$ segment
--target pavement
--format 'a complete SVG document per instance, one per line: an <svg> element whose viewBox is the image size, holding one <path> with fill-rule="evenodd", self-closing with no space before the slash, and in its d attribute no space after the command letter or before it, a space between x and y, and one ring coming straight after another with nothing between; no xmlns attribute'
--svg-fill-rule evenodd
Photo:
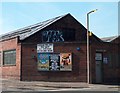
<svg viewBox="0 0 120 93"><path fill-rule="evenodd" d="M52 82L36 81L22 81L16 80L4 79L0 79L1 83L0 81L1 86L2 87L0 87L3 92L1 93L7 93L9 91L9 92L12 93L17 93L17 91L27 92L29 93L33 93L32 91L36 92L45 91L50 91L48 92L53 91L69 91L67 90L71 91L115 91L113 92L117 91L115 92L120 93L120 86L116 85L106 85L94 84L90 84L79 82ZM12 92L10 92L10 91L14 91ZM75 92L71 92L73 93Z"/></svg>

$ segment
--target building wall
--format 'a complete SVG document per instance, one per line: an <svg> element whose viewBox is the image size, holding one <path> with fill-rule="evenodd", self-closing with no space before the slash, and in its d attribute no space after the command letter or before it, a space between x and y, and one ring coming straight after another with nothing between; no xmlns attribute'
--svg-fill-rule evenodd
<svg viewBox="0 0 120 93"><path fill-rule="evenodd" d="M120 82L119 80L120 76L118 73L120 73L120 65L119 61L120 63L119 59L120 55L119 57L119 48L118 44L110 43L97 43L99 44L95 43L97 44L92 44L90 48L91 50L90 59L91 57L91 72L90 70L91 76L91 80L94 84L96 81L96 72L95 63L96 65L95 60L95 53L98 52L103 54L102 65L102 82L105 83L116 83ZM107 57L107 63L106 63L103 61L105 57L106 59Z"/></svg>
<svg viewBox="0 0 120 93"><path fill-rule="evenodd" d="M86 39L86 30L82 25L78 23L78 21L69 15L56 22L38 32L21 42L22 44L22 80L38 80L55 81L78 81L85 82L87 81L87 77L86 60L86 43L85 45ZM33 58L33 56L37 57L36 47L37 49L37 44L45 43L47 42L42 42L42 31L56 30L63 31L71 29L69 30L73 29L75 32L75 40L73 41L55 42L53 42L54 46L54 53L67 53L71 52L73 55L73 60L72 71L55 72L51 72L39 71L37 69L37 62L36 58ZM76 47L80 47L81 50L79 51L77 51ZM68 33L69 35L69 32Z"/></svg>
<svg viewBox="0 0 120 93"><path fill-rule="evenodd" d="M6 40L0 43L2 46L0 49L2 52L7 50L16 49L16 65L14 66L4 66L3 64L2 71L3 72L2 75L4 77L11 78L23 80L35 80L54 81L74 81L87 82L87 74L86 47L86 29L73 18L69 15L64 18L63 18L56 22L37 32L24 40L21 41L17 38ZM42 44L47 43L42 41L42 32L44 31L55 30L59 30L63 31L67 30L71 30L72 28L75 32L75 39L74 41L54 42L48 42L54 44L54 52L52 53L72 53L72 71L38 71L37 66L37 44ZM119 61L114 61L118 59L116 57L117 55L119 59L120 51L118 44L112 43L104 43L98 38L94 35L93 34L90 38L90 81L91 83L95 83L96 81L96 70L95 66L96 66L95 60L95 56L96 52L99 52L103 54L103 59L104 57L108 58L108 62L106 63L105 64L102 60L102 81L105 82L117 82L120 75L118 75L120 66L118 65ZM78 51L77 49L79 46L80 50Z"/></svg>
<svg viewBox="0 0 120 93"><path fill-rule="evenodd" d="M80 81L87 82L87 74L86 55L86 29L80 24L78 24L78 22L69 16L65 17L67 18L64 18L42 30L36 33L23 41L22 42L22 80L39 80L56 81ZM63 30L66 29L74 29L76 33L75 36L75 41L64 42L58 43L54 43L54 51L55 53L68 52L72 52L73 54L73 68L72 72L41 72L37 70L37 63L36 58L31 58L34 56L32 55L37 56L36 47L37 47L36 45L41 43L45 43L47 42L42 42L42 31L51 30ZM95 54L96 52L100 52L103 54L103 58L106 57L108 58L108 63L106 64L103 63L102 66L103 64L102 72L103 70L102 77L102 82L111 82L113 79L113 83L117 81L118 74L119 69L113 66L113 64L114 66L114 60L109 61L109 55L116 54L118 53L117 46L117 45L109 43L104 43L94 35L93 34L91 38L90 36L90 44L91 42L90 51L90 81L91 83L95 83L96 81L96 77L95 58ZM75 50L78 46L82 49L79 52ZM108 65L112 64L113 67L112 68ZM111 72L113 72L113 76L111 76ZM113 59L115 58L113 57L112 57ZM78 42L80 43L77 43Z"/></svg>
<svg viewBox="0 0 120 93"><path fill-rule="evenodd" d="M21 57L21 52L20 54L21 50L21 45L19 45L17 41L18 41L17 38L12 38L14 39L11 39L0 42L0 46L1 44L2 46L0 49L2 53L2 56L3 54L3 52L7 50L8 50L16 49L16 65L11 65L13 66L9 65L4 65L0 68L2 68L2 76L3 78L7 78L20 79L20 67L21 63L20 65ZM3 63L3 56L2 57L2 65Z"/></svg>
<svg viewBox="0 0 120 93"><path fill-rule="evenodd" d="M86 72L86 46L83 44L78 43L74 43L74 46L73 43L54 43L54 53L71 53L73 54L72 59L73 57L72 64L72 71L38 71L37 68L37 64L36 55L37 57L36 45L28 45L24 44L22 47L22 80L36 80L53 81L77 81L86 82L87 75ZM79 51L75 48L80 47L80 51ZM33 59L33 54L36 57L34 58Z"/></svg>

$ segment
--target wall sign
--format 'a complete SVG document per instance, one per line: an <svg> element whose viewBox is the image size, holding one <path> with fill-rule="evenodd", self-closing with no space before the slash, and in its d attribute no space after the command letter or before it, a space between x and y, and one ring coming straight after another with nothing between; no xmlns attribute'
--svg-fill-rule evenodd
<svg viewBox="0 0 120 93"><path fill-rule="evenodd" d="M37 53L46 53L53 52L53 44L37 44Z"/></svg>
<svg viewBox="0 0 120 93"><path fill-rule="evenodd" d="M102 53L96 53L95 58L95 60L102 60Z"/></svg>
<svg viewBox="0 0 120 93"><path fill-rule="evenodd" d="M104 56L103 61L104 64L108 64L108 59L109 58L105 57Z"/></svg>

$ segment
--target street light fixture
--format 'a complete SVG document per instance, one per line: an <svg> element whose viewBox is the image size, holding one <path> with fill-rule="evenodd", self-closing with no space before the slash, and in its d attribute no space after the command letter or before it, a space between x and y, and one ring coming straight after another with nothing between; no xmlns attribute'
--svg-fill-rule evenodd
<svg viewBox="0 0 120 93"><path fill-rule="evenodd" d="M87 13L87 79L88 85L90 83L89 79L90 81L90 71L89 70L90 66L90 62L88 61L90 61L89 54L89 14L90 14L97 11L97 9L93 10Z"/></svg>

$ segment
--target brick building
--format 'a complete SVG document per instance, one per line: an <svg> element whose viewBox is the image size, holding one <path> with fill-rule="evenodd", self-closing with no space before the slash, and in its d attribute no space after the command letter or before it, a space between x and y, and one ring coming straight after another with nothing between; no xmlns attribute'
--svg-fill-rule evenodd
<svg viewBox="0 0 120 93"><path fill-rule="evenodd" d="M87 82L87 75L86 46L86 35L87 31L85 27L75 19L72 15L68 14L61 16L41 22L37 24L26 27L0 36L0 45L3 45L0 47L1 65L2 73L2 77L5 78L24 80L33 80L54 81L72 81ZM90 82L93 83L102 83L111 82L116 83L120 77L119 72L120 74L120 59L119 61L120 55L120 36L118 37L104 38L101 39L97 37L97 36L93 34L90 38Z"/></svg>

